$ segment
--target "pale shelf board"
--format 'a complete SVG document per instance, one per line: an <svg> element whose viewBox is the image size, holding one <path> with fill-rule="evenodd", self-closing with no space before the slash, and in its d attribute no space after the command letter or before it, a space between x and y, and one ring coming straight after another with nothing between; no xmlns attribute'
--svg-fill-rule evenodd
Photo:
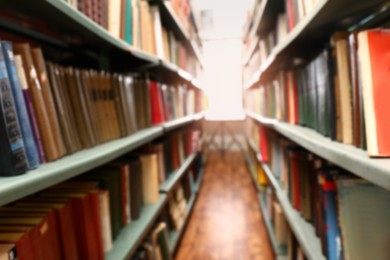
<svg viewBox="0 0 390 260"><path fill-rule="evenodd" d="M4 177L0 178L0 205L3 205L39 191L66 180L104 164L153 140L154 139L163 135L163 128L158 126L142 130L128 137L122 138L99 145L95 147L89 148L64 157L56 161L41 165L37 170L30 171L25 174L13 177Z"/></svg>
<svg viewBox="0 0 390 260"><path fill-rule="evenodd" d="M286 191L280 187L268 165L264 163L261 164L273 187L276 196L283 210L285 216L294 234L308 259L313 260L324 260L326 259L322 253L320 239L316 236L315 231L313 225L305 220L300 214L300 213L293 208L288 198Z"/></svg>
<svg viewBox="0 0 390 260"><path fill-rule="evenodd" d="M334 141L322 135L311 129L297 125L293 125L286 123L277 121L273 119L269 119L259 116L254 116L253 113L248 113L249 116L261 124L264 122L272 121L272 124L265 124L302 147L315 154L346 170L383 188L390 190L390 159L378 158L370 158L366 152L353 146Z"/></svg>
<svg viewBox="0 0 390 260"><path fill-rule="evenodd" d="M194 161L197 155L197 153L192 153L192 154L188 156L181 166L180 165L179 169L170 174L169 175L166 181L160 185L160 192L164 192L169 193L172 189L181 179L187 172L188 174L188 169Z"/></svg>
<svg viewBox="0 0 390 260"><path fill-rule="evenodd" d="M135 252L146 236L149 232L158 216L162 210L167 201L167 195L160 193L158 203L143 206L141 211L140 218L137 220L132 222L122 229L119 235L113 243L113 247L110 252L105 254L105 258L108 260L129 259Z"/></svg>

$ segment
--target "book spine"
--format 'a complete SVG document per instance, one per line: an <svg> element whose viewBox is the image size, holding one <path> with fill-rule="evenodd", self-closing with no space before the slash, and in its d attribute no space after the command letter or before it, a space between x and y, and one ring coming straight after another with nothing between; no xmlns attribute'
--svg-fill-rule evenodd
<svg viewBox="0 0 390 260"><path fill-rule="evenodd" d="M10 42L3 42L2 45L3 49L3 53L6 64L11 87L15 102L15 105L17 109L17 114L21 129L26 151L28 161L29 169L34 169L38 167L40 163L39 156L36 144L34 140L32 129L27 110L19 77L18 78L17 70L12 49L12 46Z"/></svg>
<svg viewBox="0 0 390 260"><path fill-rule="evenodd" d="M1 165L0 176L8 176L17 175L25 172L28 168L28 164L21 132L17 117L17 113L7 74L6 66L2 52L0 52L0 99L1 105L0 110L0 124L1 132L7 134L2 134L0 141L2 149L0 153L1 161L0 159Z"/></svg>
<svg viewBox="0 0 390 260"><path fill-rule="evenodd" d="M35 112L33 106L32 101L27 85L27 81L23 67L21 57L18 55L14 57L15 59L15 63L17 68L17 72L21 83L23 95L25 102L27 111L30 121L34 138L36 144L39 157L40 163L44 163L46 162L46 158L43 147L41 136L38 127L37 119L35 115Z"/></svg>

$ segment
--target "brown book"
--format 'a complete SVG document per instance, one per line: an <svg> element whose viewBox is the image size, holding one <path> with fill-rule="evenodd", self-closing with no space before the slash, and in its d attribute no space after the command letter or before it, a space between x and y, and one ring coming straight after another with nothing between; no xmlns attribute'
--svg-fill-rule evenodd
<svg viewBox="0 0 390 260"><path fill-rule="evenodd" d="M72 68L67 68L65 72L66 72L66 76L68 85L68 89L71 103L72 110L75 117L76 127L81 144L82 148L87 148L93 146L95 143L91 125L89 119L83 93L81 84L80 73Z"/></svg>
<svg viewBox="0 0 390 260"><path fill-rule="evenodd" d="M113 76L107 73L105 75L105 89L104 91L108 109L109 115L112 123L112 130L111 139L117 139L121 137L119 122L118 115L115 104L115 98L114 91L111 78Z"/></svg>
<svg viewBox="0 0 390 260"><path fill-rule="evenodd" d="M121 109L123 112L123 123L125 126L126 131L126 135L129 135L135 132L132 122L133 121L131 107L134 104L133 99L132 95L133 95L131 86L128 85L132 83L132 79L126 76L121 76L121 74L118 78L118 86Z"/></svg>
<svg viewBox="0 0 390 260"><path fill-rule="evenodd" d="M60 72L58 66L51 63L47 63L48 75L51 83L52 91L55 103L59 121L60 129L61 130L65 147L68 153L72 153L76 151L77 147L75 146L73 129L71 127L69 112L67 108L63 98L64 96L63 91L60 80Z"/></svg>
<svg viewBox="0 0 390 260"><path fill-rule="evenodd" d="M41 48L33 48L32 51L33 62L38 74L38 78L40 82L42 89L43 96L49 119L51 129L52 129L55 140L55 144L58 149L60 157L65 155L66 151L64 143L62 134L60 130L58 119L58 115L55 106L52 92L50 82L48 78L48 73L47 73L45 61L43 56Z"/></svg>
<svg viewBox="0 0 390 260"><path fill-rule="evenodd" d="M72 141L76 151L81 150L82 148L80 137L78 134L75 116L72 109L71 97L69 91L69 87L67 79L66 70L66 68L58 66L59 72L59 83L60 81L59 87L60 87L64 105L68 114L70 127L72 130L72 136L73 140Z"/></svg>
<svg viewBox="0 0 390 260"><path fill-rule="evenodd" d="M28 88L32 98L33 104L35 110L38 123L39 130L43 141L43 144L47 161L52 161L57 159L63 155L59 149L56 145L56 137L54 133L54 129L52 129L52 125L46 105L42 87L39 81L38 77L37 72L33 63L30 45L26 43L22 44L14 44L14 53L21 55L28 84Z"/></svg>
<svg viewBox="0 0 390 260"><path fill-rule="evenodd" d="M336 91L339 91L340 103L340 112L342 128L342 142L348 144L352 144L353 138L352 106L351 90L350 67L348 57L348 44L347 40L348 34L343 32L336 32L332 37L332 43L335 50L336 55L336 59L338 87Z"/></svg>
<svg viewBox="0 0 390 260"><path fill-rule="evenodd" d="M65 70L63 67L57 66L56 65L56 69L55 69L57 77L58 91L58 95L61 95L57 98L60 100L61 98L64 109L64 113L66 114L66 118L71 136L71 139L69 140L69 144L72 148L73 153L74 152L80 150L81 148L80 138L79 138L76 127L76 123L72 109L70 101L69 94L67 90L67 83L66 79Z"/></svg>
<svg viewBox="0 0 390 260"><path fill-rule="evenodd" d="M94 110L96 114L96 120L98 132L98 136L100 141L100 143L107 141L106 133L105 133L103 125L104 119L104 114L103 112L104 110L101 103L101 91L99 85L100 85L99 80L100 80L99 73L95 71L90 71L90 83L89 85L90 89L90 93L92 96L92 104L95 109Z"/></svg>
<svg viewBox="0 0 390 260"><path fill-rule="evenodd" d="M358 30L349 35L348 41L349 45L350 72L350 75L352 87L352 91L353 123L353 144L357 147L362 147L361 140L361 124L362 118L361 98L362 94L360 89L358 69L358 61L357 52L358 48L357 44L358 42L357 38Z"/></svg>
<svg viewBox="0 0 390 260"><path fill-rule="evenodd" d="M126 109L124 109L123 99L121 97L121 88L123 79L122 76L117 75L113 75L111 78L112 92L116 111L118 119L119 128L120 132L120 136L127 136L131 134L130 132L130 128L129 128L125 118L125 115Z"/></svg>
<svg viewBox="0 0 390 260"><path fill-rule="evenodd" d="M97 109L95 104L96 100L93 88L91 72L89 71L85 70L81 71L81 78L83 86L84 95L87 108L87 111L89 115L90 121L93 131L93 135L95 138L96 145L102 142L100 135L99 129L98 114Z"/></svg>
<svg viewBox="0 0 390 260"><path fill-rule="evenodd" d="M159 180L158 165L158 161L157 154L152 153L154 154L150 154L142 155L140 158L142 166L142 196L144 204L153 204L158 202L159 196Z"/></svg>

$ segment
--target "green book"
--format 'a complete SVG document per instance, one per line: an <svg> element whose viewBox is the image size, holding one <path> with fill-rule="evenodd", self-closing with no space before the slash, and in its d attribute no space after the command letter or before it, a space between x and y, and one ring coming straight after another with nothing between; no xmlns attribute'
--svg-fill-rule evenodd
<svg viewBox="0 0 390 260"><path fill-rule="evenodd" d="M125 20L125 41L130 44L133 45L133 32L132 28L133 24L132 21L133 17L132 12L133 12L132 5L132 0L126 0Z"/></svg>

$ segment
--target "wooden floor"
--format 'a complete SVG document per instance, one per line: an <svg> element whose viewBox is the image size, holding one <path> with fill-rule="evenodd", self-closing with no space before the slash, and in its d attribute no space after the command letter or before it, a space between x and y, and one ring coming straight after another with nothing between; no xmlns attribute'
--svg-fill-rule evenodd
<svg viewBox="0 0 390 260"><path fill-rule="evenodd" d="M212 153L208 155L207 163L203 182L198 199L175 258L177 260L197 260L220 259L228 260L232 259L237 260L247 259L266 260L273 259L273 255L270 243L268 239L265 226L261 214L255 189L245 164L244 157L240 152L226 154L224 159L217 153Z"/></svg>

